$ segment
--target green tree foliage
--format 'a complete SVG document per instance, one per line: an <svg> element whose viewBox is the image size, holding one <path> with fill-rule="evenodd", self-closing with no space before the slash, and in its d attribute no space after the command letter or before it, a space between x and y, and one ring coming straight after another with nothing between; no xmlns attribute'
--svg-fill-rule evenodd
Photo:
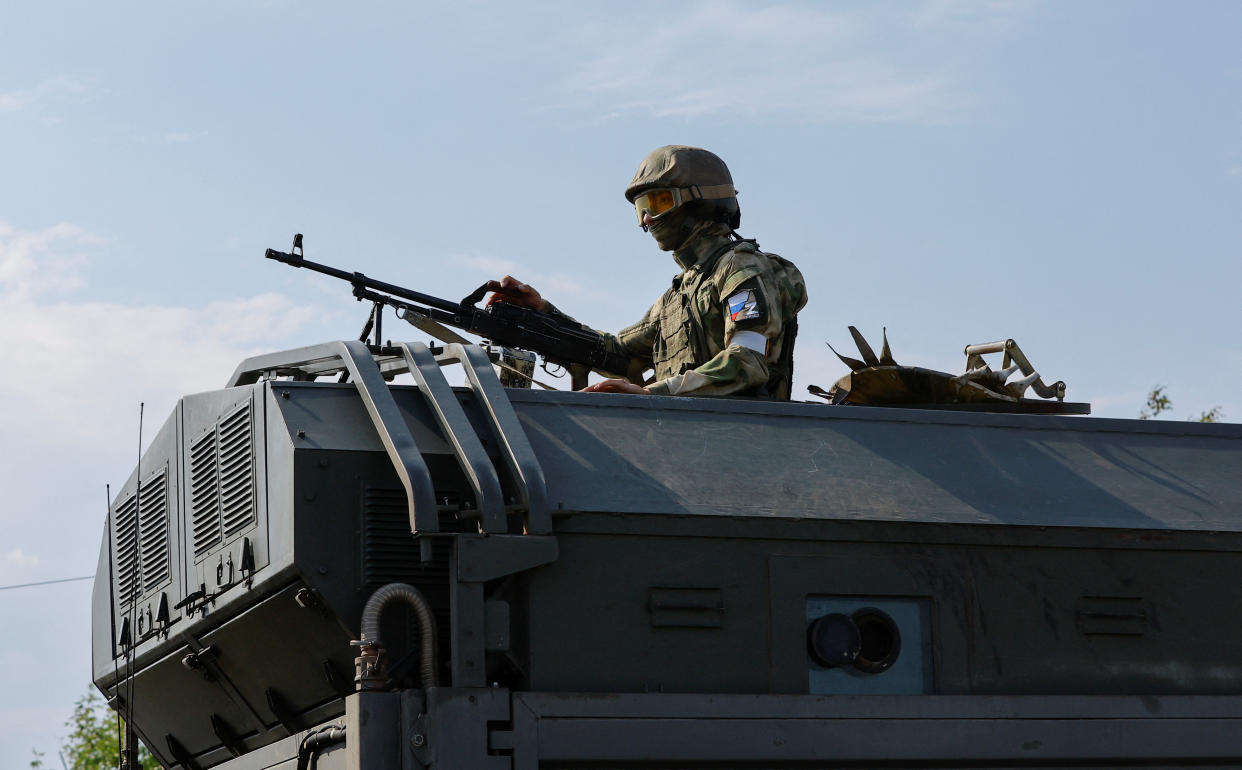
<svg viewBox="0 0 1242 770"><path fill-rule="evenodd" d="M1151 419L1157 416L1163 412L1171 410L1173 405L1170 399L1165 392L1165 386L1161 385L1156 385L1148 395L1145 408L1139 412L1139 419L1144 420Z"/></svg>
<svg viewBox="0 0 1242 770"><path fill-rule="evenodd" d="M85 695L79 698L70 717L65 724L69 731L61 745L61 756L68 770L105 770L117 767L119 756L118 723L116 716L106 705L94 687L90 687ZM158 767L144 747L140 747L139 759L144 768ZM43 753L35 751L30 768L49 768Z"/></svg>
<svg viewBox="0 0 1242 770"><path fill-rule="evenodd" d="M1199 422L1211 423L1220 422L1223 417L1223 412L1220 406L1216 406L1202 413L1196 420Z"/></svg>
<svg viewBox="0 0 1242 770"><path fill-rule="evenodd" d="M1145 420L1154 418L1162 413L1173 410L1173 404L1165 390L1165 386L1157 385L1147 394L1146 407L1139 412L1139 419ZM1201 413L1197 418L1187 418L1192 421L1208 423L1220 422L1224 415L1220 406L1215 406L1210 409Z"/></svg>

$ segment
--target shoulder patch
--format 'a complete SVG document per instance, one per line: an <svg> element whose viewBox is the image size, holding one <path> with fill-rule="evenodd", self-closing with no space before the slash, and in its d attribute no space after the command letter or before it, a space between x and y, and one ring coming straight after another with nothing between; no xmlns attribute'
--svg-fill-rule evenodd
<svg viewBox="0 0 1242 770"><path fill-rule="evenodd" d="M769 323L769 299L765 294L763 283L758 277L750 277L725 293L724 309L726 322L731 324L733 329L745 328L762 329Z"/></svg>
<svg viewBox="0 0 1242 770"><path fill-rule="evenodd" d="M737 322L760 317L758 298L754 289L744 289L729 297L727 301L728 311L732 321Z"/></svg>

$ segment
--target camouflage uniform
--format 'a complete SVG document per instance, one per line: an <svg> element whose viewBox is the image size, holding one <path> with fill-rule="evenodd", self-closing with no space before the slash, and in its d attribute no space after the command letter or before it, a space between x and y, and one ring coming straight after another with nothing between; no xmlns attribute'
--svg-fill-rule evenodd
<svg viewBox="0 0 1242 770"><path fill-rule="evenodd" d="M792 377L792 349L797 313L807 301L803 277L792 263L776 255L760 251L752 240L733 240L728 225L711 226L673 255L683 271L640 321L605 339L615 352L623 352L655 370L656 381L648 387L652 394L692 396L756 395L788 400ZM758 332L768 340L766 355L737 344L724 344L738 331Z"/></svg>
<svg viewBox="0 0 1242 770"><path fill-rule="evenodd" d="M792 263L776 255L760 251L756 242L735 235L741 216L731 175L723 159L702 148L670 144L653 151L643 160L625 193L643 229L650 231L662 250L671 251L682 272L640 321L605 339L612 352L625 354L636 362L626 374L635 383L642 372L654 368L655 380L647 390L660 395L790 397L797 312L807 303L804 278Z"/></svg>

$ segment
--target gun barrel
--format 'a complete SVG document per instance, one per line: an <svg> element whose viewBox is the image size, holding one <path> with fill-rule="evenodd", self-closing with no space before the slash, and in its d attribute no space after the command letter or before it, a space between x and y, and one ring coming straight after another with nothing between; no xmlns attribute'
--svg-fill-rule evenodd
<svg viewBox="0 0 1242 770"><path fill-rule="evenodd" d="M299 255L282 252L270 248L265 251L265 258L272 259L296 267L302 267L303 258Z"/></svg>
<svg viewBox="0 0 1242 770"><path fill-rule="evenodd" d="M268 248L265 253L265 257L295 267L306 268L350 283L356 287L363 287L454 313L471 312L475 309L454 302L396 285L370 278L360 272L352 272L304 259L299 255L282 252Z"/></svg>
<svg viewBox="0 0 1242 770"><path fill-rule="evenodd" d="M533 309L501 303L491 308L481 309L474 305L484 293L484 286L462 302L454 302L368 277L359 272L351 272L304 259L300 253L287 253L267 248L265 257L294 267L305 268L351 283L355 298L389 305L480 336L499 344L531 350L560 365L581 364L616 374L624 374L631 364L628 356L609 351L602 337L596 332ZM399 300L405 300L423 306L417 307Z"/></svg>

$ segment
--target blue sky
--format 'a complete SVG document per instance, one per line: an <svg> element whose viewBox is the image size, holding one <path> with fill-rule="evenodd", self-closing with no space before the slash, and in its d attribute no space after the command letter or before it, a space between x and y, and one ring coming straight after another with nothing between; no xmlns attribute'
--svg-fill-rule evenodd
<svg viewBox="0 0 1242 770"><path fill-rule="evenodd" d="M1167 385L1179 420L1219 404L1230 422L1242 419L1239 287L1242 279L1242 5L1224 2L594 3L298 3L275 0L251 3L7 3L0 7L0 339L7 365L0 392L0 585L93 573L104 515L104 484L120 485L135 461L138 402L146 402L150 437L182 393L218 388L246 354L356 335L366 314L342 285L261 259L263 249L305 232L307 255L455 299L506 271L528 280L578 319L612 331L638 318L676 270L637 227L622 192L643 154L667 142L704 145L726 158L740 192L744 234L801 266L812 298L800 321L796 394L845 374L822 342L849 349L848 323L875 339L886 325L898 362L958 371L964 344L1013 336L1048 379L1065 379L1070 400L1091 401L1098 416L1134 417L1151 385ZM89 582L0 593L0 766L21 766L33 746L53 753L72 702L88 683Z"/></svg>

